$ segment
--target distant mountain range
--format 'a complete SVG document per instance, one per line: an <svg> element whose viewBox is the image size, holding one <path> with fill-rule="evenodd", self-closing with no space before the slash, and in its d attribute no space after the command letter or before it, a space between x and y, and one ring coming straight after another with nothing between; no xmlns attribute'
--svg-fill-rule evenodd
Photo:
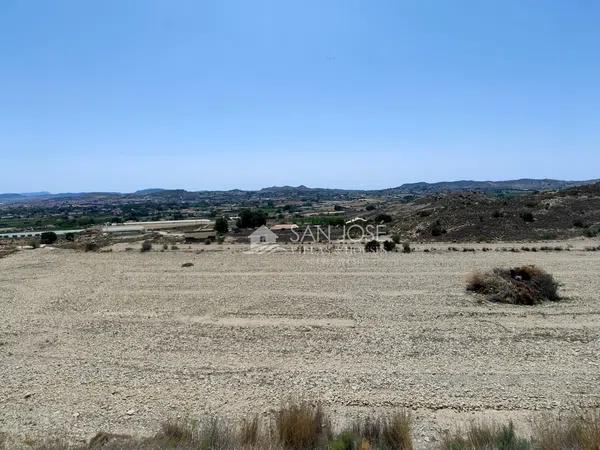
<svg viewBox="0 0 600 450"><path fill-rule="evenodd" d="M424 195L448 192L473 191L488 192L518 191L527 192L558 190L597 183L600 179L580 181L571 181L548 179L519 179L502 181L473 181L469 180L429 183L425 182L409 183L391 188L376 190L360 190L325 188L312 188L301 185L296 187L292 186L273 186L254 191L246 191L237 189L225 191L188 191L181 189L167 189L155 188L139 190L132 193L101 192L63 193L54 194L47 192L17 193L10 193L0 194L0 203L8 203L57 199L99 198L114 197L160 199L169 198L187 200L210 197L253 198L267 199L272 198L283 198L316 197L323 199L332 198L343 198L362 197L371 195L384 196L411 195Z"/></svg>

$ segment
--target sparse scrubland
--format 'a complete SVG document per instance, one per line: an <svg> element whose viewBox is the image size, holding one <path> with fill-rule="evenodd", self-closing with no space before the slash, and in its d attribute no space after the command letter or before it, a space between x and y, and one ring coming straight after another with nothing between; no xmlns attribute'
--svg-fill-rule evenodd
<svg viewBox="0 0 600 450"><path fill-rule="evenodd" d="M399 252L245 254L247 246L187 246L177 251L139 253L140 243L122 242L109 253L46 248L19 251L1 260L0 301L4 308L0 318L0 428L9 449L14 441L33 443L26 448L66 448L50 441L56 436L78 448L94 448L134 449L191 448L299 448L356 449L413 448L417 450L474 450L484 435L488 449L591 450L597 421L580 418L599 405L600 306L598 302L600 261L597 252L582 251L587 243L548 243L552 251L525 251L511 243L476 245L477 252L447 251L447 247L412 242L410 255ZM466 293L464 276L476 270L495 276L495 266L499 271L508 299L534 304L526 308L500 303L477 303L487 295ZM318 399L321 409L301 403L282 411L276 407L289 398ZM559 280L561 302L552 300Z"/></svg>

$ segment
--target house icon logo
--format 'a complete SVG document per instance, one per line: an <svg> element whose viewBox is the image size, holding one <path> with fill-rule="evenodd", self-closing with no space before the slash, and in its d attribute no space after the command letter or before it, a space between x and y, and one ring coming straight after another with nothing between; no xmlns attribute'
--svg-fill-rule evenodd
<svg viewBox="0 0 600 450"><path fill-rule="evenodd" d="M250 243L250 250L245 253L269 253L279 251L285 251L285 249L276 243L278 238L277 234L272 231L264 225L262 225L249 235Z"/></svg>

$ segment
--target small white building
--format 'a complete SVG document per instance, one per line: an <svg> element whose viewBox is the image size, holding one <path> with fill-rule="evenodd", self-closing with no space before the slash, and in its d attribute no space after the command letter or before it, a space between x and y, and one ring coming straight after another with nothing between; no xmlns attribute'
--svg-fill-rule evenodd
<svg viewBox="0 0 600 450"><path fill-rule="evenodd" d="M347 225L354 224L363 224L367 222L367 219L360 217L356 217L354 218L349 220L345 222Z"/></svg>
<svg viewBox="0 0 600 450"><path fill-rule="evenodd" d="M276 234L264 225L257 229L249 235L251 245L260 244L274 244L278 237Z"/></svg>
<svg viewBox="0 0 600 450"><path fill-rule="evenodd" d="M275 224L277 225L273 225L270 229L272 231L286 231L299 228L298 227L298 225L294 224Z"/></svg>

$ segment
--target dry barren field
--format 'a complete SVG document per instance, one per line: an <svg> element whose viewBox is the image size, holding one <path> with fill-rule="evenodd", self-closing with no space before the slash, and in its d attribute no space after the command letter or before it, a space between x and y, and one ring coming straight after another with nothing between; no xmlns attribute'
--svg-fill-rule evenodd
<svg viewBox="0 0 600 450"><path fill-rule="evenodd" d="M288 398L319 399L340 423L350 417L405 408L412 410L417 448L430 448L441 431L476 418L520 418L519 427L536 415L600 406L600 252L575 251L526 253L491 252L463 253L449 252L375 255L281 254L249 255L237 250L208 251L80 253L64 250L41 249L21 252L0 260L0 430L29 437L56 431L83 440L101 430L122 433L152 433L163 419L212 413L233 419L254 412L267 413ZM473 295L465 293L465 276L474 270L533 263L542 266L563 283L564 302L531 307L478 303ZM194 267L180 267L190 261Z"/></svg>

